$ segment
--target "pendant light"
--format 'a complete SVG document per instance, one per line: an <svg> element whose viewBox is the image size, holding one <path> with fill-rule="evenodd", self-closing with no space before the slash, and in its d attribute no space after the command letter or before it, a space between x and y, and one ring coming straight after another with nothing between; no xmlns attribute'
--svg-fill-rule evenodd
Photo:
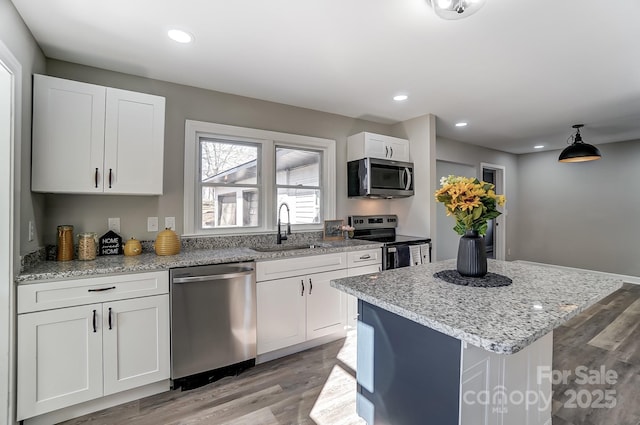
<svg viewBox="0 0 640 425"><path fill-rule="evenodd" d="M583 162L601 159L601 154L597 147L583 142L580 132L580 128L584 127L584 124L577 124L572 126L576 130L576 134L569 137L566 142L571 144L563 150L560 155L558 161L561 162Z"/></svg>
<svg viewBox="0 0 640 425"><path fill-rule="evenodd" d="M448 20L457 20L471 15L481 8L484 4L486 0L427 0L440 18Z"/></svg>

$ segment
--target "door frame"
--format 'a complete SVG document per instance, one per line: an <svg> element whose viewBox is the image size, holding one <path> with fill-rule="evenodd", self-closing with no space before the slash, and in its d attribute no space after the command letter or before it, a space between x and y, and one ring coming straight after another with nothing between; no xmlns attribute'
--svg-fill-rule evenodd
<svg viewBox="0 0 640 425"><path fill-rule="evenodd" d="M7 208L0 212L0 235L2 235L0 244L0 421L9 424L15 423L15 390L16 386L15 375L15 291L14 278L16 270L19 270L19 258L15 253L19 252L19 240L15 236L19 231L19 212L15 200L19 198L19 178L20 166L17 162L21 140L22 116L22 66L5 44L0 39L0 67L9 74L11 81L9 129L9 146L0 146L0 200Z"/></svg>
<svg viewBox="0 0 640 425"><path fill-rule="evenodd" d="M505 208L504 206L502 215L496 218L495 241L494 251L496 260L505 260L506 256L506 218L508 214L506 206ZM479 180L482 180L483 173L485 169L495 171L495 179L496 193L504 194L506 198L506 166L482 162L480 163Z"/></svg>

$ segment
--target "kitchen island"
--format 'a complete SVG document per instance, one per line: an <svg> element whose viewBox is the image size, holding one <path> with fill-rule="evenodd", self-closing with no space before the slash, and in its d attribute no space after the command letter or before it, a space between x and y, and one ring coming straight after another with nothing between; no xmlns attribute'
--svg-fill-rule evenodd
<svg viewBox="0 0 640 425"><path fill-rule="evenodd" d="M331 281L333 286L358 298L358 413L370 424L439 424L551 424L551 367L554 329L622 286L623 281L599 273L559 269L555 267L517 262L489 261L489 271L512 278L512 285L498 288L478 288L455 285L433 277L436 272L455 268L455 259L436 263Z"/></svg>

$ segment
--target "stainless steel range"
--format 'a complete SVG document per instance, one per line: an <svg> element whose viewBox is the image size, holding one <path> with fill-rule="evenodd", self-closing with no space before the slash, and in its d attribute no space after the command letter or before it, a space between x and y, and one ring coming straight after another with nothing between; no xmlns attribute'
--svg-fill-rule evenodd
<svg viewBox="0 0 640 425"><path fill-rule="evenodd" d="M383 270L416 265L431 262L431 239L424 237L397 235L396 230L398 219L396 215L368 215L364 216L348 216L348 223L355 228L353 238L358 239L379 242L384 244L382 248Z"/></svg>

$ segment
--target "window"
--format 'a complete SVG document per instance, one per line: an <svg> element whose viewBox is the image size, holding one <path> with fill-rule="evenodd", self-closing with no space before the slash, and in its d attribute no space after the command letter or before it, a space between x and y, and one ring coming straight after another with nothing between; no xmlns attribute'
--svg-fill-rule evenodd
<svg viewBox="0 0 640 425"><path fill-rule="evenodd" d="M228 227L249 226L254 227L258 226L258 215L257 206L259 197L260 175L260 144L223 140L200 137L199 142L200 159L199 163L200 173L200 225L200 229L211 229Z"/></svg>
<svg viewBox="0 0 640 425"><path fill-rule="evenodd" d="M288 147L276 147L275 154L277 201L277 205L285 203L290 207L291 224L317 224L322 221L321 202L322 197L321 178L321 164L322 152L318 151L297 149Z"/></svg>
<svg viewBox="0 0 640 425"><path fill-rule="evenodd" d="M187 120L185 132L185 159L184 234L224 234L275 231L278 207L284 202L289 206L291 221L294 230L321 230L323 219L335 218L335 141L326 139Z"/></svg>

